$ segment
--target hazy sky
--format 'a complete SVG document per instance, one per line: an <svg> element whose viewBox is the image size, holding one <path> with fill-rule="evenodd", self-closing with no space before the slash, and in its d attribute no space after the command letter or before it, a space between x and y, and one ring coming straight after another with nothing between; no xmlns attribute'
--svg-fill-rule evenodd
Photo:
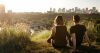
<svg viewBox="0 0 100 53"><path fill-rule="evenodd" d="M97 8L100 12L100 0L0 0L0 4L4 4L6 6L6 10L11 10L15 12L19 12L22 11L20 12L28 11L32 11L37 12L35 11L40 12L46 12L46 11L50 9L48 8L57 8L55 9L62 8L66 8L67 9L77 7L84 8L88 7L89 9L95 6L96 8L97 6Z"/></svg>

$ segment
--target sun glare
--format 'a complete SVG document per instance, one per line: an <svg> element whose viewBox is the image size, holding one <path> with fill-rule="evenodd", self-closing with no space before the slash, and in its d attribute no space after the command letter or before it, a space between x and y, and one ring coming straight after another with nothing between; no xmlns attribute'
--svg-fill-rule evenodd
<svg viewBox="0 0 100 53"><path fill-rule="evenodd" d="M44 12L48 10L50 10L48 9L52 7L53 8L57 8L55 9L59 8L63 8L66 6L64 5L68 6L66 7L69 8L71 7L66 5L67 4L70 4L68 2L70 1L62 0L63 1L59 0L0 0L0 4L4 4L6 6L6 10L10 10L18 12L19 11L25 11L23 12L28 11L37 11L35 12L41 11L39 12ZM66 2L67 2L68 3L66 3Z"/></svg>
<svg viewBox="0 0 100 53"><path fill-rule="evenodd" d="M6 10L11 10L17 12L23 11L22 12L28 11L41 12L45 12L49 10L51 8L57 8L55 9L62 8L67 8L67 9L76 7L85 8L83 7L88 7L92 6L92 5L89 5L92 4L91 2L93 1L89 1L89 3L87 3L88 4L87 6L85 1L84 2L79 0L74 1L76 0L0 0L0 4L4 4L6 8ZM93 4L93 7L94 5L95 7L94 3Z"/></svg>

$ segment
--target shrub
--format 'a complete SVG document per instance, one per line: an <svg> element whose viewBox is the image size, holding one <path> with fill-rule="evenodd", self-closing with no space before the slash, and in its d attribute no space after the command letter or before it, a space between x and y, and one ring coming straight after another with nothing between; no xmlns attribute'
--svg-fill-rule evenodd
<svg viewBox="0 0 100 53"><path fill-rule="evenodd" d="M87 34L89 38L90 41L93 42L96 40L96 37L94 29L90 30L91 29L87 29Z"/></svg>
<svg viewBox="0 0 100 53"><path fill-rule="evenodd" d="M96 33L97 37L96 41L99 42L100 42L100 24L97 24L95 28Z"/></svg>
<svg viewBox="0 0 100 53"><path fill-rule="evenodd" d="M27 33L23 31L17 30L14 28L5 28L1 30L0 33L0 53L19 53L23 50L24 50L26 44L30 42L30 39L28 33Z"/></svg>
<svg viewBox="0 0 100 53"><path fill-rule="evenodd" d="M95 28L97 33L99 33L100 35L100 24L97 24Z"/></svg>

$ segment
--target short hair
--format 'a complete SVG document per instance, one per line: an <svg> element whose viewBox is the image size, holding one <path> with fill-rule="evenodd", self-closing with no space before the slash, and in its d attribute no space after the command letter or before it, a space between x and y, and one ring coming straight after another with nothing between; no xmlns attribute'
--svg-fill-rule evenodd
<svg viewBox="0 0 100 53"><path fill-rule="evenodd" d="M76 23L78 23L80 20L80 16L78 15L74 15L73 18Z"/></svg>

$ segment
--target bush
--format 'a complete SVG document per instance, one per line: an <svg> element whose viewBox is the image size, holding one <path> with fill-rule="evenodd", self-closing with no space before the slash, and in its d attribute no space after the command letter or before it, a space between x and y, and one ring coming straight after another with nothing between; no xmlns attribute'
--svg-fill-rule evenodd
<svg viewBox="0 0 100 53"><path fill-rule="evenodd" d="M5 28L1 30L0 33L0 53L20 53L23 49L24 51L24 47L25 49L26 44L30 42L30 39L28 33L18 30L17 30L14 28Z"/></svg>
<svg viewBox="0 0 100 53"><path fill-rule="evenodd" d="M90 41L93 42L97 39L96 38L94 30L89 30L88 28L87 33L88 36Z"/></svg>
<svg viewBox="0 0 100 53"><path fill-rule="evenodd" d="M99 42L100 42L100 24L97 24L95 28L96 33L97 37L96 41Z"/></svg>
<svg viewBox="0 0 100 53"><path fill-rule="evenodd" d="M100 34L100 24L97 24L96 27L96 32Z"/></svg>

